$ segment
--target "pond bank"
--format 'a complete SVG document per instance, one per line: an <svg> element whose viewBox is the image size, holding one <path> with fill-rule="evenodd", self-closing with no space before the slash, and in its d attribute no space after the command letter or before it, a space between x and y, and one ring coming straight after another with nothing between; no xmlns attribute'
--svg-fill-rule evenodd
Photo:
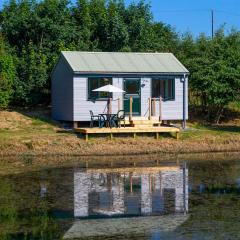
<svg viewBox="0 0 240 240"><path fill-rule="evenodd" d="M180 139L177 140L170 136L165 136L158 140L153 137L140 136L136 139L132 139L131 137L118 137L113 140L110 140L106 137L98 138L100 137L92 138L87 142L73 134L68 133L64 134L63 133L59 134L54 135L50 134L46 135L45 134L27 135L21 138L16 137L14 134L5 141L0 141L0 156L23 155L66 155L89 156L116 155L135 155L159 153L175 154L184 153L194 153L217 152L231 152L240 151L240 134L234 134L231 136L225 134L223 135L217 135L210 133L201 136L199 133L194 133L196 136L186 138L185 133L182 133Z"/></svg>
<svg viewBox="0 0 240 240"><path fill-rule="evenodd" d="M168 163L174 163L178 164L183 161L190 163L194 161L230 161L240 160L240 156L239 152L225 152L223 153L208 153L186 154L156 154L115 156L91 156L85 157L77 156L41 155L43 156L29 155L19 155L14 156L2 157L0 161L0 176L3 175L14 174L23 172L36 171L45 168L51 168L74 167L81 168L85 167L90 168L104 168L109 167L113 168L118 167L137 167L154 166L163 164Z"/></svg>
<svg viewBox="0 0 240 240"><path fill-rule="evenodd" d="M145 135L141 134L135 139L131 136L118 136L112 140L105 136L92 136L87 143L82 137L70 131L65 130L50 119L48 110L40 111L0 111L0 156L25 155L67 155L88 156L117 155L131 155L154 154L154 153L165 154L193 153L214 152L227 152L240 151L240 120L237 118L235 122L231 122L218 126L206 126L192 123L188 123L189 129L180 133L180 139L176 141L175 137L168 134L160 134L160 139L156 140L152 134Z"/></svg>

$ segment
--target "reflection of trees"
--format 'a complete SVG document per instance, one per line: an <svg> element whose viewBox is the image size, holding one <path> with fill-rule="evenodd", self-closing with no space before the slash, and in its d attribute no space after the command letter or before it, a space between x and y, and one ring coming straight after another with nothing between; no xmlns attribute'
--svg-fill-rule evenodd
<svg viewBox="0 0 240 240"><path fill-rule="evenodd" d="M11 239L50 239L56 239L58 236L58 226L55 220L49 214L50 210L49 199L40 197L40 187L39 181L34 181L29 177L22 176L18 176L15 180L14 177L3 178L5 179L0 178L0 240Z"/></svg>
<svg viewBox="0 0 240 240"><path fill-rule="evenodd" d="M179 230L181 232L179 236L183 236L183 239L194 239L194 236L198 236L198 239L239 239L240 230L239 214L240 216L240 205L239 196L235 194L213 194L205 193L199 195L192 193L190 197L190 202L194 201L196 203L190 207L190 218L183 224Z"/></svg>
<svg viewBox="0 0 240 240"><path fill-rule="evenodd" d="M205 190L213 191L213 193L215 189L223 189L227 187L231 187L236 188L237 184L236 180L240 175L240 166L237 162L225 161L204 161L200 162L190 162L189 167L189 179L193 187L194 188L195 188L201 184L205 185L207 189Z"/></svg>
<svg viewBox="0 0 240 240"><path fill-rule="evenodd" d="M17 227L17 207L15 203L15 195L12 189L12 185L11 184L8 180L2 179L0 177L0 239L8 239L8 234L16 231Z"/></svg>
<svg viewBox="0 0 240 240"><path fill-rule="evenodd" d="M200 239L219 239L239 239L240 230L239 214L240 216L240 204L239 197L240 189L236 180L239 178L240 171L240 167L239 163L230 161L205 161L203 162L190 162L189 167L189 178L192 185L192 189L189 195L190 213L190 218L183 224L179 230L182 233L178 233L185 239L193 239L196 235ZM199 187L202 183L204 187L203 191L201 192Z"/></svg>

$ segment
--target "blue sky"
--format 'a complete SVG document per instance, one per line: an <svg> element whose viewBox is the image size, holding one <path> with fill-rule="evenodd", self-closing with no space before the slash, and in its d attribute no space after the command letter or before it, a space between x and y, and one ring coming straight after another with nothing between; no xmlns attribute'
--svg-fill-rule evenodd
<svg viewBox="0 0 240 240"><path fill-rule="evenodd" d="M214 24L216 29L224 23L227 30L229 30L233 27L240 30L240 0L152 0L150 1L146 0L146 2L150 2L152 9L153 14L156 21L162 21L174 27L178 32L183 33L187 31L192 32L195 36L202 32L208 35L211 35L211 8L215 11L215 18ZM0 8L5 1L6 0L0 0ZM134 0L125 0L126 4L128 4ZM138 3L138 0L134 1Z"/></svg>
<svg viewBox="0 0 240 240"><path fill-rule="evenodd" d="M214 24L216 28L224 24L227 30L229 30L233 27L240 30L240 0L151 0L150 3L152 7L152 11L154 15L154 19L157 21L162 21L173 26L178 31L182 33L188 31L192 32L195 36L202 32L208 35L211 35L211 9L215 10ZM126 3L130 3L133 0L126 0Z"/></svg>

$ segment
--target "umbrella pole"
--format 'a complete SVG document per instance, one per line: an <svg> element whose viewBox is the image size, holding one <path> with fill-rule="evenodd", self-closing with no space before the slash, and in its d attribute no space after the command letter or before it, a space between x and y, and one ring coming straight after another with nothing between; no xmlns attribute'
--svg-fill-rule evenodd
<svg viewBox="0 0 240 240"><path fill-rule="evenodd" d="M112 105L111 107L112 101L111 103L111 98L109 98L108 101L108 114L112 114Z"/></svg>

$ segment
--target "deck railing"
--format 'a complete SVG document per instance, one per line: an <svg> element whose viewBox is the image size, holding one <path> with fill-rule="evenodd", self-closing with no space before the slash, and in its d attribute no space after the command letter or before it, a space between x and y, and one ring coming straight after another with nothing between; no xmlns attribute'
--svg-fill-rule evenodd
<svg viewBox="0 0 240 240"><path fill-rule="evenodd" d="M157 116L157 112L156 109L157 105L156 102L159 102L159 106L158 106L159 108L158 115L160 123L162 120L162 97L158 97L160 98L149 98L148 101L148 111L149 115L148 117L150 121L153 118L151 117L155 117Z"/></svg>
<svg viewBox="0 0 240 240"><path fill-rule="evenodd" d="M129 122L133 121L132 120L132 116L133 112L132 114L133 107L132 106L133 102L133 98L131 97L130 96L129 103Z"/></svg>
<svg viewBox="0 0 240 240"><path fill-rule="evenodd" d="M158 107L159 107L158 111L158 115L159 121L160 123L162 120L162 97L158 97L160 98L148 98L148 114L149 112L148 119L151 120L152 118L157 116L157 102L159 102ZM131 97L130 96L129 103L129 122L133 121L132 120L132 119L133 111L132 113L133 108L132 106L133 102L133 98Z"/></svg>

